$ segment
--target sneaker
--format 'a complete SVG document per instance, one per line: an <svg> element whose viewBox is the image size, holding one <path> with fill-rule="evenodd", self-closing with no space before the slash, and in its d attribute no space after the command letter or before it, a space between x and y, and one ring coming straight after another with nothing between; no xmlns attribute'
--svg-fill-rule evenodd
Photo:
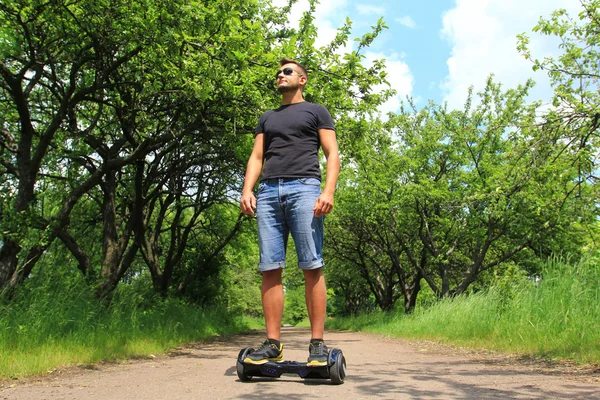
<svg viewBox="0 0 600 400"><path fill-rule="evenodd" d="M278 346L272 343L268 340L266 340L259 349L249 354L242 360L246 363L255 364L262 364L266 363L270 361L275 362L279 362L283 361L283 346L281 343L278 348Z"/></svg>
<svg viewBox="0 0 600 400"><path fill-rule="evenodd" d="M327 347L323 341L316 341L310 343L309 348L309 355L308 359L307 366L322 366L328 364L328 359L329 355Z"/></svg>

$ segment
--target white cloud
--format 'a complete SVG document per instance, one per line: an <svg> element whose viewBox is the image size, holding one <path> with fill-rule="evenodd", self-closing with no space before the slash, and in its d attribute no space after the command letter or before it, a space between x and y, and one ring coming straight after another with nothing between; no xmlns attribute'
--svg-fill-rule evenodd
<svg viewBox="0 0 600 400"><path fill-rule="evenodd" d="M357 4L356 7L357 11L362 15L374 15L383 16L385 13L385 8L383 7L376 6L365 4Z"/></svg>
<svg viewBox="0 0 600 400"><path fill-rule="evenodd" d="M408 65L400 59L398 55L394 53L390 55L373 52L365 52L365 66L370 66L376 60L381 59L385 59L386 70L387 74L386 78L392 89L396 90L396 95L383 104L379 109L384 115L389 112L397 112L401 104L407 96L411 96L414 85L414 78ZM373 88L375 92L380 92L388 88L386 85L379 85Z"/></svg>
<svg viewBox="0 0 600 400"><path fill-rule="evenodd" d="M323 16L324 17L328 17L336 15L343 11L349 2L349 0L323 0L316 6L317 13L317 17Z"/></svg>
<svg viewBox="0 0 600 400"><path fill-rule="evenodd" d="M493 72L497 81L502 83L508 89L523 83L529 78L533 78L537 84L531 94L532 100L549 100L551 93L548 78L544 72L533 72L531 62L527 61L516 49L517 42L516 35L526 31L531 40L530 44L532 55L536 58L559 54L558 42L553 38L530 32L541 16L548 17L551 12L560 8L566 8L573 17L580 9L579 0L527 0L527 6L520 0L456 0L456 6L444 14L441 34L451 45L451 55L447 62L448 74L441 87L450 108L462 108L466 99L468 87L473 85L477 91L484 87L486 78Z"/></svg>
<svg viewBox="0 0 600 400"><path fill-rule="evenodd" d="M395 18L395 21L406 27L411 28L411 29L416 27L416 24L414 20L409 16L402 16L404 17Z"/></svg>
<svg viewBox="0 0 600 400"><path fill-rule="evenodd" d="M290 12L288 16L288 20L291 27L298 28L299 24L299 20L300 20L304 12L309 11L309 2L306 0L300 0L295 3L292 7ZM272 6L282 7L287 6L289 0L272 0Z"/></svg>

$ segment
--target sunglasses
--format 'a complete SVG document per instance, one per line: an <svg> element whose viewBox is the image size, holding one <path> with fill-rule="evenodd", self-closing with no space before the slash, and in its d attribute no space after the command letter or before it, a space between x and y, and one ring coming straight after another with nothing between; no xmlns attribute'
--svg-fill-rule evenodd
<svg viewBox="0 0 600 400"><path fill-rule="evenodd" d="M282 73L287 76L291 76L295 71L290 67L286 67L276 73L276 79L278 79L279 75ZM301 75L299 72L298 75Z"/></svg>

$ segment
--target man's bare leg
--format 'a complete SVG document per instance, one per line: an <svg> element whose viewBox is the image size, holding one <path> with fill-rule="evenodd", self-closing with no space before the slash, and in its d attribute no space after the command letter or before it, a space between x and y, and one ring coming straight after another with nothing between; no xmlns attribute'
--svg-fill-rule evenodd
<svg viewBox="0 0 600 400"><path fill-rule="evenodd" d="M323 273L322 268L311 270L304 270L305 284L305 298L311 326L312 339L323 339L325 318L326 316L326 306L327 296L325 279Z"/></svg>
<svg viewBox="0 0 600 400"><path fill-rule="evenodd" d="M271 339L280 340L280 335L282 318L284 306L284 297L282 281L282 268L274 270L262 272L262 284L261 288L262 296L262 302L267 334L267 338Z"/></svg>

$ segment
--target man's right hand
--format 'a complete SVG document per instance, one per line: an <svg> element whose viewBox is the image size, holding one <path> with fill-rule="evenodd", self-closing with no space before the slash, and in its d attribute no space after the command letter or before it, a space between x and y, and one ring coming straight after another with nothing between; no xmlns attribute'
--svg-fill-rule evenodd
<svg viewBox="0 0 600 400"><path fill-rule="evenodd" d="M240 205L242 213L249 215L254 215L254 210L256 210L256 198L252 192L246 194L242 194Z"/></svg>

